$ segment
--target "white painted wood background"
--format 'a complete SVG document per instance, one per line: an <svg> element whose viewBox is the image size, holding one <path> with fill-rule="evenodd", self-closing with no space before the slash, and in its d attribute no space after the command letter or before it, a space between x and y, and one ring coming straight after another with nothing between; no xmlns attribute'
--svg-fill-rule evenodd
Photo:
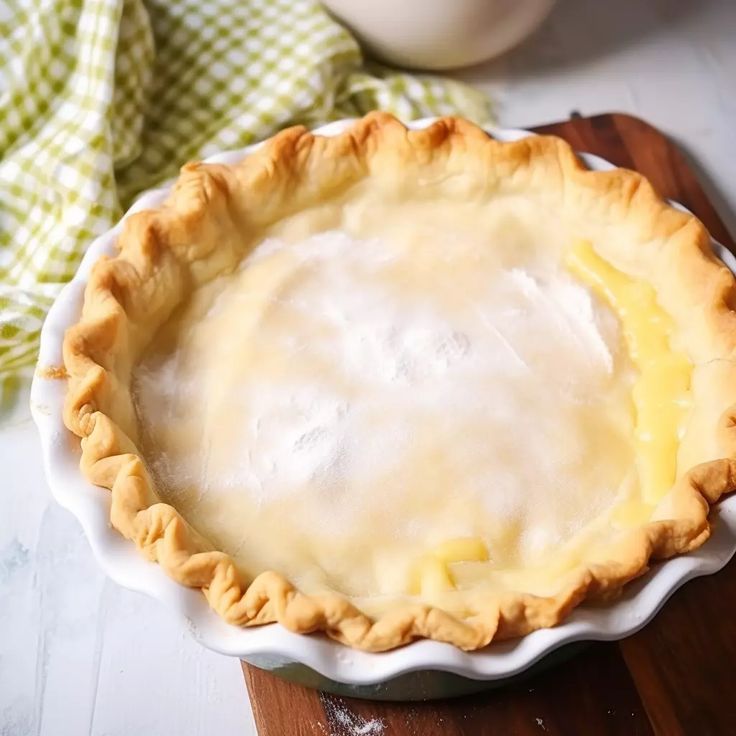
<svg viewBox="0 0 736 736"><path fill-rule="evenodd" d="M188 637L184 624L155 602L107 581L95 564L77 521L51 501L38 458L38 443L27 406L27 388L19 390L15 405L0 404L0 649L0 736L46 735L51 736L203 735L233 736L255 733L238 662L205 650ZM572 109L588 114L621 110L646 118L682 144L693 161L705 187L731 232L736 232L736 6L735 0L560 0L557 9L536 36L506 58L457 75L492 93L501 125L522 127L566 118Z"/></svg>

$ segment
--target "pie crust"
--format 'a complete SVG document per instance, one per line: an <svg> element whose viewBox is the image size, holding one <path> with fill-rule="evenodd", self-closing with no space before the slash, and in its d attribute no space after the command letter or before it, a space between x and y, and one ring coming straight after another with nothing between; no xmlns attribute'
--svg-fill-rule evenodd
<svg viewBox="0 0 736 736"><path fill-rule="evenodd" d="M80 321L69 329L64 339L64 362L68 377L64 424L81 439L81 468L87 480L112 491L111 524L178 583L202 590L212 608L228 622L241 626L278 622L294 632L322 631L347 645L370 651L384 651L423 637L451 643L467 651L556 624L583 600L607 600L618 594L625 583L647 571L649 561L696 549L709 537L708 506L736 487L736 292L730 271L712 255L708 233L697 219L664 203L640 174L622 169L599 173L586 170L563 140L542 135L502 144L464 120L445 118L423 130L409 131L390 115L373 112L336 137L315 136L300 126L283 131L235 166L187 163L167 202L160 209L136 213L126 220L114 258L102 258L91 271ZM188 524L174 507L161 501L139 449L139 428L131 391L132 370L156 331L194 288L238 266L248 242L276 221L336 197L365 180L382 189L400 208L420 182L429 196L448 201L486 201L531 193L552 207L578 214L607 237L593 240L600 255L622 273L651 284L659 304L672 320L679 348L692 363L690 417L679 447L677 481L657 504L650 518L594 551L567 576L555 595L466 591L453 611L411 597L396 601L378 616L369 616L341 593L304 594L277 571L265 571L247 583L231 558Z"/></svg>

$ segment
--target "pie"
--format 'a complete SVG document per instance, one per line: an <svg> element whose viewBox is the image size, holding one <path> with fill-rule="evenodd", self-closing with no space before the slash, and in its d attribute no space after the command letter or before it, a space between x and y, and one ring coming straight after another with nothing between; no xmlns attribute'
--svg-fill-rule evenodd
<svg viewBox="0 0 736 736"><path fill-rule="evenodd" d="M295 632L321 631L352 647L380 652L424 636L470 650L556 624L582 600L608 601L655 559L693 550L709 538L709 506L736 486L736 292L732 275L711 253L709 234L696 218L666 205L642 176L629 171L590 172L582 166L566 143L551 136L499 143L468 122L450 118L411 132L389 115L374 112L334 138L317 136L298 126L282 132L235 166L188 163L163 207L128 217L114 257L104 257L92 268L79 321L65 336L64 361L69 378L64 423L81 441L81 467L88 480L112 491L111 524L179 583L202 590L212 608L234 626L279 622Z"/></svg>

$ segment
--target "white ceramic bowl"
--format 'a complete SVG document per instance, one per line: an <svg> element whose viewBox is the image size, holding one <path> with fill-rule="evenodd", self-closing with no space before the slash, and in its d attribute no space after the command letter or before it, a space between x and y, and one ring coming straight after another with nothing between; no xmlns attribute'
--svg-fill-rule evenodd
<svg viewBox="0 0 736 736"><path fill-rule="evenodd" d="M369 686L384 697L397 697L377 685L398 676L427 671L451 672L473 680L499 681L520 673L548 654L571 642L621 639L644 626L675 590L691 578L716 572L726 564L736 550L736 494L725 499L713 510L714 532L710 540L696 552L656 564L649 573L627 587L621 599L603 608L579 607L558 627L536 631L520 639L496 643L481 651L466 653L450 645L424 640L386 653L369 653L353 650L323 636L294 634L276 624L246 629L228 625L210 610L203 596L170 580L158 566L143 559L134 547L109 526L110 494L86 481L78 468L79 450L61 421L65 382L36 375L31 389L31 409L41 437L43 460L48 481L55 498L80 520L95 555L105 572L120 585L149 594L185 617L194 637L208 648L276 670L299 663L335 683L358 687L354 692L365 695L361 687ZM39 367L62 364L62 342L65 329L77 320L90 267L103 254L113 253L120 224L91 244L74 279L63 290L50 311L42 331ZM127 214L160 205L167 195L168 186L145 193ZM208 162L236 163L256 147L210 156ZM514 140L532 134L521 130L493 130L491 134L502 140ZM334 135L344 130L352 121L338 121L316 130L320 135ZM582 153L581 158L591 169L604 170L614 167L600 158ZM715 250L731 269L736 271L736 259L715 242ZM432 120L420 120L409 125L413 128L426 127ZM403 698L418 697L405 691ZM428 695L443 694L434 688ZM325 690L331 685L319 682Z"/></svg>
<svg viewBox="0 0 736 736"><path fill-rule="evenodd" d="M369 51L379 58L399 66L434 70L457 68L479 63L497 56L515 46L532 33L548 15L556 0L397 0L322 0L336 17L351 29Z"/></svg>

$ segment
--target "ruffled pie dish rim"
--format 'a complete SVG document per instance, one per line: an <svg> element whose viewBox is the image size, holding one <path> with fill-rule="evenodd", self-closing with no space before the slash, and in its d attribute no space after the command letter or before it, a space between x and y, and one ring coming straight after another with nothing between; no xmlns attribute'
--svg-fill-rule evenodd
<svg viewBox="0 0 736 736"><path fill-rule="evenodd" d="M80 288L83 284L84 280L89 274L92 261L91 253L95 250L93 247L88 255L78 275L72 285L65 290L65 292L71 290L74 286L76 290L76 295L74 303L74 308L78 311L79 304L81 300ZM58 365L58 343L60 339L59 330L59 326L57 323L55 331L56 344L55 347L55 357L51 357L48 353L48 351L42 350L41 359L39 365L43 366ZM147 206L156 206L164 196L164 190L158 190L147 195L138 203L134 209L137 210ZM521 649L527 649L528 647L522 643L534 635L529 635L519 642L509 642L505 644L499 644L492 648L495 654L500 654L499 647L508 650L509 648L516 649L521 645ZM44 330L43 349L51 340L53 343L53 338L47 338L48 331L53 330L53 321L54 311L58 308L55 306ZM215 158L216 161L220 161L224 159L236 160L244 155L247 151L243 152L238 152L230 154L224 154ZM351 124L347 121L346 123L332 124L325 130L319 130L318 133L324 134L328 134L332 131L338 131L341 124L343 126ZM302 645L307 647L318 646L323 646L316 643L322 641L326 644L330 643L325 641L320 637L310 637L311 644L304 641ZM400 651L406 651L410 649L416 650L418 648L422 648L422 645L434 644L441 647L444 645L442 645L429 642L418 642ZM235 654L236 653L242 655L248 652L234 652L230 646L225 646L221 643L213 647L213 648ZM48 463L50 462L48 453L49 449L47 445L45 445L45 456L47 460L47 466L49 470L49 476L52 481L52 485L54 485L52 467ZM34 394L37 394L37 385L40 385L42 381L48 380L43 377L43 372L40 372L34 384ZM107 248L109 248L111 242L117 235L119 231L119 227L107 236ZM37 415L41 411L39 407L43 406L43 401L39 402L34 399L34 415ZM452 671L456 671L453 666L448 668L435 666L431 662L421 666L428 666L434 668L449 669ZM67 304L67 310L66 327L73 321L69 316L68 307L71 305ZM259 631L263 631L263 629L254 629L256 630L243 631L242 634L254 634ZM315 667L318 671L323 671L326 663L322 662ZM128 580L126 583L132 587L139 587L135 581ZM486 676L489 672L477 671L474 673L479 676ZM473 660L476 664L478 661L478 657L481 656L481 653L476 653ZM519 137L523 135L522 133L508 135L510 138ZM370 657L379 655L368 655L364 653L356 653L353 654L360 656L360 655ZM97 495L107 497L107 494L100 494L98 489L94 489ZM555 629L547 630L545 631L556 631L562 633L560 627ZM591 638L591 633L589 632L581 638ZM190 619L195 619L190 613L186 613ZM463 653L457 652L454 658L455 659ZM122 538L117 538L115 542L121 542ZM267 651L273 651L273 647L268 647ZM322 672L328 676L330 676L330 672ZM420 122L417 127L427 123ZM605 168L599 162L598 166L601 168ZM99 256L99 251L103 249L101 247L97 252L97 256ZM304 639L304 637L296 637L300 640ZM535 634L544 633L544 631L540 632L535 632ZM386 657L389 653L379 656ZM421 668L414 665L413 669ZM51 347L52 354L54 352L54 348ZM116 544L115 547L120 547L120 544ZM496 137L502 137L499 133ZM58 302L62 302L61 296ZM77 470L77 482L79 474ZM457 667L457 661L453 664ZM277 627L265 627L268 628L279 628ZM569 631L568 633L563 636L569 636ZM533 659L528 661L529 665ZM304 662L308 664L315 664L313 663ZM403 643L401 640L397 644ZM260 647L256 647L262 651L263 651ZM201 627L198 623L198 629ZM232 627L226 627L228 630ZM187 608L191 608L191 606L187 606ZM197 618L201 618L201 616L197 616ZM482 653L484 657L486 653ZM594 633L592 638L595 638ZM537 636L538 640L541 637ZM56 407L58 410L58 403ZM464 657L468 655L463 655Z"/></svg>

